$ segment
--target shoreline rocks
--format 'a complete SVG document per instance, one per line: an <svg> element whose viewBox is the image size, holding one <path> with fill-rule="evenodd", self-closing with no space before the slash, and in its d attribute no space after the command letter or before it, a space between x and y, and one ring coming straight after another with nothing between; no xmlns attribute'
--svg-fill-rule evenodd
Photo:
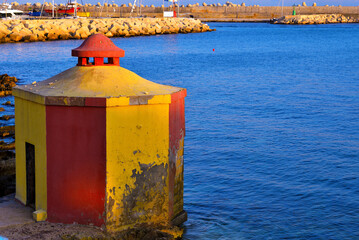
<svg viewBox="0 0 359 240"><path fill-rule="evenodd" d="M13 125L9 125L11 126L1 126L0 129L0 138L2 139L11 137L14 138L15 136L15 126ZM0 140L0 150L2 150L2 147L5 143L4 142ZM8 145L7 143L6 145Z"/></svg>
<svg viewBox="0 0 359 240"><path fill-rule="evenodd" d="M13 94L12 93L12 88L16 86L16 82L18 81L16 77L11 77L6 74L2 74L4 75L0 75L0 97L1 97Z"/></svg>
<svg viewBox="0 0 359 240"><path fill-rule="evenodd" d="M3 141L0 141L0 197L15 192L15 155L14 150L15 146L14 145L15 143L8 144ZM6 136L4 137L8 137L9 131L2 131L5 129L1 129L1 134ZM0 138L4 138L3 136Z"/></svg>
<svg viewBox="0 0 359 240"><path fill-rule="evenodd" d="M29 42L56 40L79 39L83 39L93 34L101 33L109 37L124 37L141 36L161 34L194 33L212 31L207 24L203 24L200 20L185 18L107 18L103 19L62 19L40 20L10 20L0 21L0 43Z"/></svg>
<svg viewBox="0 0 359 240"><path fill-rule="evenodd" d="M340 23L359 23L358 19L356 19L352 17L347 17L341 14L317 14L315 15L288 15L272 21L273 24L293 24L297 25L316 24L321 24Z"/></svg>
<svg viewBox="0 0 359 240"><path fill-rule="evenodd" d="M0 127L0 197L11 193L15 192L15 152L14 154L15 144L14 140L15 136L15 130L14 125L8 126L6 122L5 125ZM4 75L0 75L0 97L12 95L12 89L18 81L16 77L11 77L6 74L2 74ZM2 115L0 118L1 121L7 121L15 117L12 115ZM3 105L7 104L7 108L13 107L10 101L3 103ZM5 108L0 108L0 112L5 111Z"/></svg>

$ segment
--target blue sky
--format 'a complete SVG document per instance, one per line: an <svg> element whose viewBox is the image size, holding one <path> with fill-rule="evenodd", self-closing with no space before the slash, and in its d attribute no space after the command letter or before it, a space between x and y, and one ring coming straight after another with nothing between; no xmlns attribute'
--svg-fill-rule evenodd
<svg viewBox="0 0 359 240"><path fill-rule="evenodd" d="M213 3L219 3L223 4L227 1L237 4L244 2L247 6L248 5L273 6L281 6L282 0L179 0L180 5L184 4L184 5L197 3L201 3L205 2L210 4ZM310 6L315 2L316 2L318 6L330 5L334 5L336 6L340 5L345 6L359 6L359 0L309 0L305 1L307 5ZM115 2L113 3L122 4L132 2L134 0L113 0L115 1L109 0L82 0L84 4L89 3L93 4L99 2L103 3L108 1L110 3ZM149 5L153 4L159 7L162 3L162 0L142 0L144 5ZM287 0L283 0L285 6L291 6L294 4L302 4L303 0ZM17 0L18 3L24 3L29 2L33 3L38 2L43 2L43 0ZM63 3L63 4L67 2L67 0L55 0L55 3ZM16 0L7 0L9 2L16 1ZM44 0L48 2L53 0ZM81 0L77 1L81 3Z"/></svg>

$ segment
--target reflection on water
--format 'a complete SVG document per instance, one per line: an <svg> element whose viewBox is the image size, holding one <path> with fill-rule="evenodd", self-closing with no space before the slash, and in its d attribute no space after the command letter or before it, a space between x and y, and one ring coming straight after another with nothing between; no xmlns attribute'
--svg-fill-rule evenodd
<svg viewBox="0 0 359 240"><path fill-rule="evenodd" d="M187 88L186 112L185 167L185 207L190 217L185 224L185 239L355 239L359 238L359 86L359 63L356 59L359 48L359 24L304 26L283 26L262 24L216 23L211 25L217 32L113 39L117 46L126 51L126 57L120 60L121 65L152 81ZM21 78L21 83L43 80L75 65L77 59L71 56L71 50L81 44L82 40L51 42L7 44L1 44L0 72Z"/></svg>

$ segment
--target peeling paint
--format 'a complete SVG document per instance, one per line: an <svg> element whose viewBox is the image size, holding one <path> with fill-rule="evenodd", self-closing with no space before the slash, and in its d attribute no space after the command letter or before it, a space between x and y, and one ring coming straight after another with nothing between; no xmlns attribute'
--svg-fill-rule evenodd
<svg viewBox="0 0 359 240"><path fill-rule="evenodd" d="M172 219L183 211L183 180L184 162L183 158L184 140L185 133L184 98L186 92L182 91L171 96L172 98L170 106L170 138L169 161L170 166L169 173L169 200L170 218Z"/></svg>
<svg viewBox="0 0 359 240"><path fill-rule="evenodd" d="M183 151L184 139L183 137L179 140L178 149L174 148L176 147L171 148L170 153L170 157L171 174L173 174L174 180L173 185L174 183L173 195L170 195L170 197L173 202L173 213L172 217L176 216L177 215L182 211L183 211L183 181L184 183L183 174L184 169L183 160Z"/></svg>
<svg viewBox="0 0 359 240"><path fill-rule="evenodd" d="M156 105L147 105L119 107L109 108L107 114L107 164L106 168L108 172L107 177L107 197L115 200L115 205L106 205L106 227L109 232L119 231L142 223L158 225L165 225L169 224L168 205L168 177L169 161L168 156L169 146L168 105L162 104ZM140 132L138 126L142 126ZM116 192L112 192L115 186ZM123 163L118 164L119 161Z"/></svg>
<svg viewBox="0 0 359 240"><path fill-rule="evenodd" d="M160 217L163 213L166 206L164 206L166 199L166 189L167 185L166 182L168 169L168 165L162 163L161 165L149 164L139 164L141 172L134 170L131 177L135 179L135 188L131 189L128 193L124 194L122 199L123 207L123 218L126 222L131 223L135 223L141 220L142 216L150 217L155 216Z"/></svg>
<svg viewBox="0 0 359 240"><path fill-rule="evenodd" d="M137 153L141 153L141 151L140 150L137 150L133 151L133 154L136 155Z"/></svg>
<svg viewBox="0 0 359 240"><path fill-rule="evenodd" d="M150 100L155 96L130 96L129 105L147 105L149 100Z"/></svg>
<svg viewBox="0 0 359 240"><path fill-rule="evenodd" d="M109 218L113 218L114 217L113 212L114 211L111 211L113 209L115 202L115 200L110 196L109 195L108 205L107 207L110 211L108 211L109 215L110 213Z"/></svg>

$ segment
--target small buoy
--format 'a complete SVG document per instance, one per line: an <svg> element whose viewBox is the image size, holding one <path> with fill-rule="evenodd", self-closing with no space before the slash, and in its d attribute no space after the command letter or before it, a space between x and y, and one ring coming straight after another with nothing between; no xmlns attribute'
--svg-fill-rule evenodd
<svg viewBox="0 0 359 240"><path fill-rule="evenodd" d="M215 51L215 49L212 50Z"/></svg>

